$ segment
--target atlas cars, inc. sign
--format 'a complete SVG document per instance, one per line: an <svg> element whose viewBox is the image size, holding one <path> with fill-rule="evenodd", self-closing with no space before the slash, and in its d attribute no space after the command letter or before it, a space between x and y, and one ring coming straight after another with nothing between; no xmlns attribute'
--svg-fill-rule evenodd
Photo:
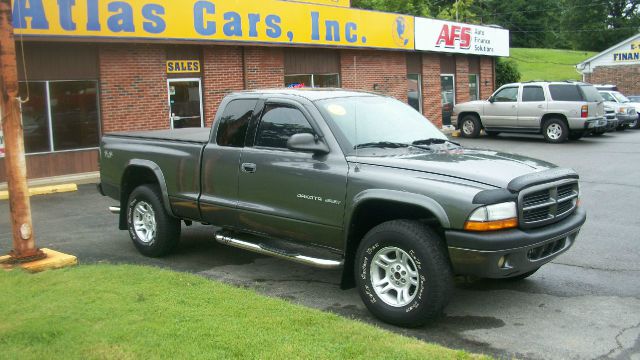
<svg viewBox="0 0 640 360"><path fill-rule="evenodd" d="M509 56L509 34L508 30L494 27L482 26L430 19L422 18L415 18L415 38L416 50L457 53L491 56Z"/></svg>

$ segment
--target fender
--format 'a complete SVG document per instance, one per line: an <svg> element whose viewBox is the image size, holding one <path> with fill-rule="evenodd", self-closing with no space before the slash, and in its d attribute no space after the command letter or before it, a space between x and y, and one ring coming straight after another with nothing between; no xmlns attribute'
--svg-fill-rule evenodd
<svg viewBox="0 0 640 360"><path fill-rule="evenodd" d="M175 217L170 205L169 197L167 188L165 178L161 169L155 162L149 160L139 159L131 159L126 165L123 174L132 166L146 168L152 171L155 175L158 181L159 186L161 190L162 199L165 210L168 214ZM126 208L126 203L121 204L123 209ZM127 201L126 199L122 199L123 203ZM121 181L121 191L122 189L122 182L123 178ZM122 215L127 212L121 212Z"/></svg>

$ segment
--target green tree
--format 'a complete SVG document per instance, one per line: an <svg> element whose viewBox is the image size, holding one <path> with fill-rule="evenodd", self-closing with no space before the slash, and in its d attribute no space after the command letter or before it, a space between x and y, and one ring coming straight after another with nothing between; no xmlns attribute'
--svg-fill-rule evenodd
<svg viewBox="0 0 640 360"><path fill-rule="evenodd" d="M519 82L521 78L521 74L516 63L513 60L504 58L496 58L496 87L499 87L505 84Z"/></svg>

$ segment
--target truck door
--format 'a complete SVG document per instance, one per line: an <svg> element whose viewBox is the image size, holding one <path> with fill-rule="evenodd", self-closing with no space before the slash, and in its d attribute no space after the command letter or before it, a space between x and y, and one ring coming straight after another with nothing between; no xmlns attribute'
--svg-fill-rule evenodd
<svg viewBox="0 0 640 360"><path fill-rule="evenodd" d="M535 129L540 129L541 125L540 121L547 110L547 103L543 87L538 85L525 85L523 88L521 101L518 108L518 126L522 128Z"/></svg>
<svg viewBox="0 0 640 360"><path fill-rule="evenodd" d="M519 86L509 86L501 89L493 95L493 102L486 103L484 106L484 115L482 118L483 125L489 128L493 128L497 127L501 128L508 127L517 127L518 105L518 98Z"/></svg>
<svg viewBox="0 0 640 360"><path fill-rule="evenodd" d="M328 154L319 156L308 152L300 152L289 150L286 145L289 138L296 133L309 133L320 136L320 127L314 121L309 111L295 102L285 99L272 99L267 101L256 124L255 139L252 146L245 147L242 152L239 177L239 226L247 231L285 240L339 248L342 241L342 224L345 204L347 173L348 169L346 160L341 151L334 149Z"/></svg>
<svg viewBox="0 0 640 360"><path fill-rule="evenodd" d="M237 99L221 105L224 112L216 118L210 140L202 154L200 210L203 220L214 225L226 227L237 227L238 180L241 152L244 145L248 127L257 104L258 99Z"/></svg>

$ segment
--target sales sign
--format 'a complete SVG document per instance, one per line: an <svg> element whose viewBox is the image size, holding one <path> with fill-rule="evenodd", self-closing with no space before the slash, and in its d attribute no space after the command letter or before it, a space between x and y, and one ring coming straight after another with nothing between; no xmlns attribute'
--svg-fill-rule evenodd
<svg viewBox="0 0 640 360"><path fill-rule="evenodd" d="M379 48L414 50L414 18L410 16L332 6L273 0L117 0L13 0L13 21L16 33L31 37L80 38L100 39L189 40L227 42L241 42Z"/></svg>
<svg viewBox="0 0 640 360"><path fill-rule="evenodd" d="M196 60L171 60L166 62L167 70L167 74L196 73L200 72L200 61Z"/></svg>
<svg viewBox="0 0 640 360"><path fill-rule="evenodd" d="M509 56L509 31L504 29L492 27L467 24L438 20L422 18L415 18L415 42L416 50L456 53L492 56Z"/></svg>

